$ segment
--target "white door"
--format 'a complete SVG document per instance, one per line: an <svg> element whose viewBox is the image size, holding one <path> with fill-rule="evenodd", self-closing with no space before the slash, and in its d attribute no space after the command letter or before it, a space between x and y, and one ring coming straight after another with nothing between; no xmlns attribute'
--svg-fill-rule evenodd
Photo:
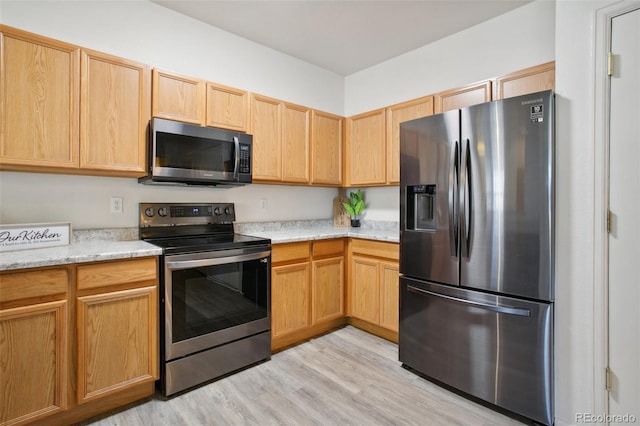
<svg viewBox="0 0 640 426"><path fill-rule="evenodd" d="M622 423L625 419L612 416L635 416L625 422L640 422L640 8L611 19L611 51L614 55L614 72L611 78L609 184L609 209L611 213L611 228L609 239L609 363L611 371L611 390L609 396L609 410L611 423Z"/></svg>

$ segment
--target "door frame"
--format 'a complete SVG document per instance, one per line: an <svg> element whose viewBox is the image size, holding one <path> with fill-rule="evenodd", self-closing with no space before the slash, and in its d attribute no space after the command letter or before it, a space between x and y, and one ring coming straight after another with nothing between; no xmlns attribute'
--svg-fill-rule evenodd
<svg viewBox="0 0 640 426"><path fill-rule="evenodd" d="M593 323L594 353L594 408L596 413L609 413L609 393L606 389L606 369L609 364L609 302L608 295L609 285L608 278L609 272L608 267L609 251L607 223L609 202L609 194L610 101L610 79L608 73L608 58L611 42L612 19L639 8L640 2L636 0L624 0L596 11L595 61L594 59L595 75L594 87L595 91L594 150L594 224L593 232L594 242L594 278L593 309L594 319Z"/></svg>

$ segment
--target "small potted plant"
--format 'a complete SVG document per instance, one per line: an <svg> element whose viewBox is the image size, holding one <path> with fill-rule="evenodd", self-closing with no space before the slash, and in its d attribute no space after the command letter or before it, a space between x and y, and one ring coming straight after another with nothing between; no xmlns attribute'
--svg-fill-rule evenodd
<svg viewBox="0 0 640 426"><path fill-rule="evenodd" d="M357 192L350 192L349 197L349 203L344 202L342 203L345 210L350 216L351 220L351 227L360 227L360 220L359 216L363 211L365 207L362 190L358 189Z"/></svg>

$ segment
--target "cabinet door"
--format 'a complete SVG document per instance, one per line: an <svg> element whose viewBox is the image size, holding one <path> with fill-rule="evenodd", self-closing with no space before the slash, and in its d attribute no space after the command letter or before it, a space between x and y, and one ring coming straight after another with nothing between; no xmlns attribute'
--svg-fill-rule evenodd
<svg viewBox="0 0 640 426"><path fill-rule="evenodd" d="M157 285L140 288L78 297L77 302L77 359L77 400L80 404L124 390L131 386L155 381L158 377L158 335L157 312L158 308Z"/></svg>
<svg viewBox="0 0 640 426"><path fill-rule="evenodd" d="M1 169L27 170L31 167L77 168L79 164L78 157L78 142L80 49L78 47L0 25L0 126L0 165Z"/></svg>
<svg viewBox="0 0 640 426"><path fill-rule="evenodd" d="M251 94L251 132L253 136L253 162L252 178L255 180L282 181L282 175L281 117L282 117L280 101L258 95Z"/></svg>
<svg viewBox="0 0 640 426"><path fill-rule="evenodd" d="M386 162L386 180L387 184L399 184L400 180L400 174L399 170L400 164L400 123L411 120L431 115L433 114L433 96L428 96L422 98L395 105L387 108L387 136L386 141L387 145Z"/></svg>
<svg viewBox="0 0 640 426"><path fill-rule="evenodd" d="M376 324L379 324L379 298L380 294L379 283L379 261L370 258L353 255L351 264L352 268L351 285L351 316Z"/></svg>
<svg viewBox="0 0 640 426"><path fill-rule="evenodd" d="M272 336L273 338L307 328L310 324L310 269L309 262L273 267L272 272Z"/></svg>
<svg viewBox="0 0 640 426"><path fill-rule="evenodd" d="M434 96L435 106L435 113L439 113L451 110L458 109L477 104L490 101L492 96L491 87L491 81L484 81L460 88L440 93Z"/></svg>
<svg viewBox="0 0 640 426"><path fill-rule="evenodd" d="M211 83L207 83L206 118L206 126L223 128L243 132L247 132L249 105L249 100L248 93L245 91Z"/></svg>
<svg viewBox="0 0 640 426"><path fill-rule="evenodd" d="M283 181L290 182L309 183L309 154L310 122L310 110L307 108L286 103L283 106L283 130L282 134L283 144Z"/></svg>
<svg viewBox="0 0 640 426"><path fill-rule="evenodd" d="M311 157L312 183L316 184L335 185L337 186L342 185L342 162L343 140L343 127L344 119L338 116L313 110L312 115L311 126L312 130L311 137L312 155Z"/></svg>
<svg viewBox="0 0 640 426"><path fill-rule="evenodd" d="M495 99L502 99L547 90L555 90L555 61L522 70L497 78L495 85Z"/></svg>
<svg viewBox="0 0 640 426"><path fill-rule="evenodd" d="M385 174L386 162L385 157L386 153L385 134L385 110L381 109L356 116L347 119L348 132L347 143L347 152L345 168L346 182L347 186L369 185L384 184L386 180Z"/></svg>
<svg viewBox="0 0 640 426"><path fill-rule="evenodd" d="M380 325L393 331L398 332L399 328L399 267L397 262L380 262Z"/></svg>
<svg viewBox="0 0 640 426"><path fill-rule="evenodd" d="M66 368L68 364L67 353L67 327L67 300L63 300L4 310L0 310L0 388L3 394L0 410L0 423L7 424L30 422L65 409L67 404L66 388L67 378Z"/></svg>
<svg viewBox="0 0 640 426"><path fill-rule="evenodd" d="M81 61L81 123L80 146L80 167L113 175L134 177L144 175L145 171L147 129L149 118L149 71L146 65L130 61L93 51L83 50Z"/></svg>
<svg viewBox="0 0 640 426"><path fill-rule="evenodd" d="M152 116L167 119L180 121L200 125L204 124L205 88L205 81L164 71L154 69L152 72Z"/></svg>
<svg viewBox="0 0 640 426"><path fill-rule="evenodd" d="M317 260L313 260L312 277L313 288L312 301L313 306L312 313L312 324L314 325L321 322L330 320L344 316L344 258L342 256L332 258Z"/></svg>

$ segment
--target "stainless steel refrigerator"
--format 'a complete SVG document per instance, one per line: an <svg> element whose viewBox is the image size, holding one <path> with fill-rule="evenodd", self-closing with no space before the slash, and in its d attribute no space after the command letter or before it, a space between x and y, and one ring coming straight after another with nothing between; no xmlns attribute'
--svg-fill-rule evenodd
<svg viewBox="0 0 640 426"><path fill-rule="evenodd" d="M401 154L400 179L400 311L399 358L404 365L436 381L540 423L553 424L553 388L554 210L554 98L551 90L482 104L402 123L400 133Z"/></svg>

